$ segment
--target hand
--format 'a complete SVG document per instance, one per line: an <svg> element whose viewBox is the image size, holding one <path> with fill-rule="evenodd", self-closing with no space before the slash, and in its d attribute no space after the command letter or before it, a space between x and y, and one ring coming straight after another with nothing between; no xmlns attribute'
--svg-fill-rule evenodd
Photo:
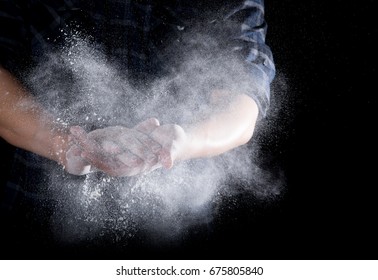
<svg viewBox="0 0 378 280"><path fill-rule="evenodd" d="M70 131L82 151L81 157L98 169L112 176L132 176L141 173L151 171L161 166L158 162L158 155L161 151L161 145L147 135L159 126L158 120L154 119L150 119L139 124L132 129L120 126L110 127L93 131L87 134L81 127L72 127Z"/></svg>
<svg viewBox="0 0 378 280"><path fill-rule="evenodd" d="M159 154L159 160L163 167L168 169L172 167L175 161L185 159L187 151L189 147L190 140L188 135L181 126L173 124L168 124L157 127L150 135L151 138L160 144L162 148Z"/></svg>
<svg viewBox="0 0 378 280"><path fill-rule="evenodd" d="M63 162L63 166L65 167L66 172L67 172L74 175L83 175L87 174L91 172L91 166L89 162L84 159L81 155L82 151L80 147L78 145L74 144L70 144L70 146L67 151Z"/></svg>
<svg viewBox="0 0 378 280"><path fill-rule="evenodd" d="M90 163L81 156L82 150L74 141L74 137L64 130L62 130L57 132L51 139L52 143L52 150L49 155L55 155L55 160L64 167L64 170L68 173L75 175L83 175L87 174L91 172L91 167Z"/></svg>

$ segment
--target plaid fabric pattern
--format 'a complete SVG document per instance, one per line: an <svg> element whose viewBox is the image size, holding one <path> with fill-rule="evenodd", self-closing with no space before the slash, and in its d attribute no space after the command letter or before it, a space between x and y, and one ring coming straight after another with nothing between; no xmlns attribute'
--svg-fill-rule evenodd
<svg viewBox="0 0 378 280"><path fill-rule="evenodd" d="M103 45L110 58L129 69L134 78L141 80L164 73L164 61L166 57L159 51L171 43L199 20L210 23L216 21L226 25L228 21L238 22L237 28L233 29L229 42L225 45L228 52L240 52L252 76L259 86L250 92L264 115L269 104L269 85L274 76L275 72L271 51L265 43L266 25L264 18L264 0L230 1L223 6L219 1L184 1L120 0L86 1L64 0L51 1L45 0L16 0L10 1L0 0L0 64L17 75L26 67L40 59L43 53L64 43L62 33L73 26L78 26ZM44 174L55 164L38 156L22 150L17 150L12 168L12 175L6 186L1 204L2 210L11 210L21 197L30 201L47 201L46 190L41 189L49 174ZM221 17L206 18L213 8L223 11Z"/></svg>

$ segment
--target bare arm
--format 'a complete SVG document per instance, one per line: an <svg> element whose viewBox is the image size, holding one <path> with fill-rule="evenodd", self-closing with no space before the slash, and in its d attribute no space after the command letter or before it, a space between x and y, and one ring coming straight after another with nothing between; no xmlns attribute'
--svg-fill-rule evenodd
<svg viewBox="0 0 378 280"><path fill-rule="evenodd" d="M199 157L206 157L220 154L246 143L251 139L255 126L258 114L258 108L253 99L246 95L237 95L227 101L221 100L228 94L225 92L218 92L213 94L213 99L211 105L211 111L204 120L198 122L191 125L187 126L187 131L190 138L190 142L188 152L186 156L190 158Z"/></svg>
<svg viewBox="0 0 378 280"><path fill-rule="evenodd" d="M203 157L209 157L221 154L246 143L250 140L253 134L258 114L258 108L254 100L250 97L246 95L235 95L231 98L225 98L230 95L226 92L217 92L213 93L209 111L204 113L201 119L191 124L179 126L170 124L161 126L157 128L151 133L151 137L162 145L161 164L167 168L172 167L174 161Z"/></svg>
<svg viewBox="0 0 378 280"><path fill-rule="evenodd" d="M27 93L19 82L6 70L0 67L0 136L12 145L35 153L63 164L63 153L66 149L68 135L63 128L56 125L53 120L53 117L38 104L31 95Z"/></svg>
<svg viewBox="0 0 378 280"><path fill-rule="evenodd" d="M127 164L107 153L96 142L86 141L82 149L71 140L73 137L67 128L54 122L54 117L41 107L38 103L7 70L0 68L0 137L4 139L9 143L17 147L24 149L55 161L65 167L67 172L77 175L83 175L90 171L90 163L109 174L115 176L135 174L144 170L146 164L145 160L154 156L153 151L140 152L135 162L127 162ZM145 145L142 140L147 137L147 141L150 146L159 145L146 136L144 137L145 130L154 129L158 124L157 120L147 120L134 129L122 128L127 131L128 141L124 145L126 150L132 148L132 151L140 151ZM84 149L93 157L85 159L81 155ZM154 157L151 161L155 161Z"/></svg>

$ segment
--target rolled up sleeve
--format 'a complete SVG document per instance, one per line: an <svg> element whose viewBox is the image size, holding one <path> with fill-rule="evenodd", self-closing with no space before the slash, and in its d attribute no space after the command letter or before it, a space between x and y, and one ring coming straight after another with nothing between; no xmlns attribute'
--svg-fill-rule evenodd
<svg viewBox="0 0 378 280"><path fill-rule="evenodd" d="M252 81L250 91L247 92L256 102L259 107L261 115L265 117L270 101L270 85L275 75L275 66L273 60L272 52L265 42L267 27L264 17L264 0L249 0L243 2L243 3L231 11L224 19L226 21L236 21L240 23L240 29L235 31L235 35L232 39L234 42L234 46L233 51L242 54L244 60L247 65L251 80Z"/></svg>

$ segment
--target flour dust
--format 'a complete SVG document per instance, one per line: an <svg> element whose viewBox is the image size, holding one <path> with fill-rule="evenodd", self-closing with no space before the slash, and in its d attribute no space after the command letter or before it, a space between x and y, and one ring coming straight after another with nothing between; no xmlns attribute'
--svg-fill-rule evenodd
<svg viewBox="0 0 378 280"><path fill-rule="evenodd" d="M115 242L132 238L141 231L168 237L176 237L193 224L209 223L223 197L235 194L234 184L239 186L238 191L253 193L257 199L268 199L279 196L282 188L282 175L260 168L258 164L258 142L235 149L223 155L208 159L196 159L179 163L170 170L162 169L138 176L125 178L113 178L99 172L89 174L85 176L73 176L66 173L59 167L52 164L49 171L48 189L57 202L53 222L58 238L66 242L79 242L103 235L111 236ZM205 52L198 50L182 57L170 73L142 84L129 79L128 73L118 66L112 64L99 47L76 35L69 39L67 44L62 50L49 53L44 62L39 64L31 73L28 82L29 87L36 95L39 101L56 117L56 121L67 126L80 125L88 131L112 125L120 125L132 127L139 122L151 117L159 119L162 124L167 123L185 124L196 121L202 117L202 112L207 110L208 95L214 85L220 83L238 92L247 92L252 85L241 81L249 75L237 59L220 52L212 51L210 56ZM212 39L202 37L198 40L212 44ZM260 129L269 130L265 127Z"/></svg>

